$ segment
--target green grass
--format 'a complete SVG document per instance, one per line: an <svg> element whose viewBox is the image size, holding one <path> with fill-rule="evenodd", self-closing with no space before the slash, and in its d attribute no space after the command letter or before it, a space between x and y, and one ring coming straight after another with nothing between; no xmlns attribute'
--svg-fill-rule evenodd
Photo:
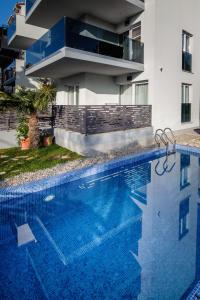
<svg viewBox="0 0 200 300"><path fill-rule="evenodd" d="M0 180L4 180L4 179L18 175L25 172L33 172L39 170L53 167L58 164L63 163L77 159L82 157L76 153L69 150L61 147L57 145L50 145L52 146L31 150L22 151L20 148L16 148L6 149L0 150Z"/></svg>

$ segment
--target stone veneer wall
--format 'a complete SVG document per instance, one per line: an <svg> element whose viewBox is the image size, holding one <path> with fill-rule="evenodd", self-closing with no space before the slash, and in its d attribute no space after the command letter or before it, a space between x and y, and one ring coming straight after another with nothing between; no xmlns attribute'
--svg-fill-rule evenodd
<svg viewBox="0 0 200 300"><path fill-rule="evenodd" d="M18 124L18 119L17 112L14 110L5 110L7 111L0 112L0 131L8 130L12 130L17 128ZM40 128L51 128L53 124L53 122L51 114L40 114L39 117L39 124Z"/></svg>
<svg viewBox="0 0 200 300"><path fill-rule="evenodd" d="M53 111L54 127L77 132L84 134L91 134L104 133L139 128L152 127L152 107L149 105L95 105L91 106L89 105L87 106L54 106Z"/></svg>
<svg viewBox="0 0 200 300"><path fill-rule="evenodd" d="M49 113L39 115L39 124L41 128L47 128L52 127L59 128L84 134L92 134L103 133L140 128L151 127L151 105L124 105L126 106L117 105L75 106L61 106L53 105L53 116ZM16 111L10 110L11 111L1 112L0 117L0 131L7 130L16 129L18 120Z"/></svg>

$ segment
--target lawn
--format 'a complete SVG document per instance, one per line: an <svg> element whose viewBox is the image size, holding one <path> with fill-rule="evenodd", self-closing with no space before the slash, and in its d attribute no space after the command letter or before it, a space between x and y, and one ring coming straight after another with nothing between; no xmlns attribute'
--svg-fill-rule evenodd
<svg viewBox="0 0 200 300"><path fill-rule="evenodd" d="M2 151L0 148L0 181L10 177L18 175L25 172L32 172L43 169L52 167L58 164L63 163L77 159L82 157L76 153L64 148L60 147L57 145L50 145L52 146L31 150L23 151L19 148L3 149Z"/></svg>

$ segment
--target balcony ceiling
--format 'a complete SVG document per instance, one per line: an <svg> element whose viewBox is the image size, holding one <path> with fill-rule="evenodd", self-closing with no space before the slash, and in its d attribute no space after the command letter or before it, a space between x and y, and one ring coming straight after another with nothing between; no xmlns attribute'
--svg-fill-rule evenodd
<svg viewBox="0 0 200 300"><path fill-rule="evenodd" d="M141 12L144 10L144 3L139 0L83 0L62 0L58 1L46 0L37 0L32 8L29 12L26 19L27 23L45 28L49 28L53 25L60 19L64 16L67 16L76 19L86 14L94 16L107 22L116 25L124 21L129 17Z"/></svg>
<svg viewBox="0 0 200 300"><path fill-rule="evenodd" d="M138 72L144 71L144 66L143 64L127 61L110 57L106 57L102 55L98 55L80 50L65 47L50 57L27 69L26 74L27 76L38 77L48 77L56 79L63 78L71 76L82 73L89 73L100 74L105 75L116 76Z"/></svg>
<svg viewBox="0 0 200 300"><path fill-rule="evenodd" d="M18 49L22 49L25 50L31 47L31 46L35 41L36 40L25 36L14 34L8 42L8 46L12 48Z"/></svg>

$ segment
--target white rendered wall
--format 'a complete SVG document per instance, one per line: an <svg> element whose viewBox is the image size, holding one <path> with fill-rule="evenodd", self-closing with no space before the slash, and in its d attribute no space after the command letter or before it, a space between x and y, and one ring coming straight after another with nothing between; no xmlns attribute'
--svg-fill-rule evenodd
<svg viewBox="0 0 200 300"><path fill-rule="evenodd" d="M106 76L91 74L86 74L85 77L85 84L86 92L85 103L81 103L87 105L96 105L115 104L119 104L119 87L115 82L112 76Z"/></svg>
<svg viewBox="0 0 200 300"><path fill-rule="evenodd" d="M41 36L47 32L47 29L25 23L25 5L21 7L20 13L16 14L16 35L26 37L35 40L39 39Z"/></svg>
<svg viewBox="0 0 200 300"><path fill-rule="evenodd" d="M199 111L200 89L199 78L200 80L200 62L199 58L200 48L200 30L198 25L200 4L199 0L171 0L167 1L153 0L145 0L145 10L141 15L134 19L134 24L141 20L142 26L142 42L144 42L144 59L145 71L136 77L134 81L145 80L149 80L149 104L152 104L153 123L154 129L161 127L162 128L169 126L175 130L184 129L199 126ZM193 46L192 57L193 61L192 65L194 73L190 73L182 71L182 29L193 34ZM188 123L181 123L181 83L187 83L192 84L191 93L192 97L191 101L192 105L192 121Z"/></svg>
<svg viewBox="0 0 200 300"><path fill-rule="evenodd" d="M75 76L57 81L57 92L56 103L59 105L67 105L67 86L74 85L79 85L79 105L96 105L115 104L119 104L119 85L116 84L114 78L110 76L106 76L86 73Z"/></svg>
<svg viewBox="0 0 200 300"><path fill-rule="evenodd" d="M18 144L16 134L17 136L16 130L2 130L4 131L0 131L0 149L5 149L14 147L18 147Z"/></svg>
<svg viewBox="0 0 200 300"><path fill-rule="evenodd" d="M18 86L24 87L30 89L34 89L39 87L39 82L34 78L30 78L26 76L25 75L25 61L22 59L16 59L16 77L15 84L16 88Z"/></svg>
<svg viewBox="0 0 200 300"><path fill-rule="evenodd" d="M167 1L153 0L145 0L145 11L131 20L132 24L142 21L142 42L144 42L144 60L145 72L133 76L133 83L142 80L148 80L149 84L148 95L148 101L152 106L152 121L154 129L167 127L170 126L173 130L177 130L195 127L199 126L199 114L200 86L199 82L200 76L200 62L199 58L200 48L200 30L198 25L199 19L200 4L199 0L171 0ZM116 86L113 82L112 77L104 76L99 76L91 74L85 74L85 81L80 81L80 104L96 104L119 103L119 89L118 84L127 82L127 75L116 79ZM193 44L192 59L193 73L190 73L182 71L182 31L185 30L193 35L192 40ZM190 95L192 106L191 122L187 123L181 123L181 83L187 83L192 85ZM115 29L120 33L129 29L131 23L128 27L119 26ZM90 19L88 16L84 18L94 24L98 24L98 20ZM106 28L106 24L101 24L102 27Z"/></svg>
<svg viewBox="0 0 200 300"><path fill-rule="evenodd" d="M85 103L85 76L84 74L80 74L75 76L67 78L64 78L56 81L57 92L56 99L56 104L59 105L68 105L68 94L67 92L68 86L79 86L79 104Z"/></svg>

